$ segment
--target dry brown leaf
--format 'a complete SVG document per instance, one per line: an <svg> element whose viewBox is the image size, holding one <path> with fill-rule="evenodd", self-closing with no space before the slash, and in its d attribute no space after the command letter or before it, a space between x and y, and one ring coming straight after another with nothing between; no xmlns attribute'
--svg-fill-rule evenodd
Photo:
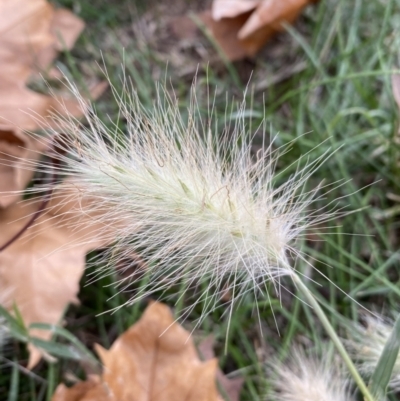
<svg viewBox="0 0 400 401"><path fill-rule="evenodd" d="M13 124L2 124L2 122L16 122L26 130L33 130L41 124L51 125L51 120L43 123L43 116L47 116L50 110L54 113L66 114L78 117L82 116L82 108L75 98L69 97L50 97L32 91L22 86L10 85L9 96L1 98L1 87L0 91L0 111L4 119L0 119L0 207L6 207L21 198L22 192L32 177L34 168L24 168L30 162L30 167L40 158L42 152L46 150L48 141L43 141L34 140L32 135L26 135L17 127ZM90 98L95 99L103 93L107 86L107 82L103 81L90 88Z"/></svg>
<svg viewBox="0 0 400 401"><path fill-rule="evenodd" d="M47 69L57 56L57 52L71 49L84 28L84 22L69 11L65 9L56 9L53 14L50 24L50 31L53 39L54 39L50 45L42 49L38 54L36 58L37 68L39 69Z"/></svg>
<svg viewBox="0 0 400 401"><path fill-rule="evenodd" d="M103 246L107 242L105 232L109 228L92 223L87 215L82 215L80 201L76 199L68 202L68 197L73 195L56 191L54 199L47 212L43 215L16 241L0 253L0 292L8 292L8 301L4 306L11 309L13 302L17 304L26 325L36 322L52 324L58 324L68 304L78 302L77 295L79 288L79 282L85 268L85 256L88 251ZM18 232L37 209L38 205L34 203L20 202L0 211L0 245L4 244ZM42 352L30 346L30 358L28 366L32 368L39 360ZM45 339L51 338L51 333L42 330L32 331L35 336ZM78 224L85 229L74 230L74 223ZM85 218L85 225L81 223Z"/></svg>
<svg viewBox="0 0 400 401"><path fill-rule="evenodd" d="M287 0L283 1L275 0L267 0L260 3L256 10L251 14L249 18L241 29L238 34L239 39L244 40L250 40L256 33L264 30L268 27L277 32L283 30L282 22L293 22L297 17L303 8L311 2L311 0Z"/></svg>
<svg viewBox="0 0 400 401"><path fill-rule="evenodd" d="M262 0L214 0L212 4L212 16L213 20L218 21L223 18L233 18L245 13L252 11L257 7Z"/></svg>
<svg viewBox="0 0 400 401"><path fill-rule="evenodd" d="M214 0L212 7L212 13L202 20L208 26L219 45L229 60L236 60L248 56L254 56L271 36L282 30L284 22L290 23L294 21L304 7L315 0L266 0L262 1L236 0Z"/></svg>
<svg viewBox="0 0 400 401"><path fill-rule="evenodd" d="M61 9L55 10L53 6L45 0L1 0L0 5L0 158L0 207L5 207L21 197L16 193L5 194L4 191L22 191L32 176L32 171L20 168L24 158L32 162L38 159L41 152L46 148L40 148L33 140L22 133L23 130L34 130L40 127L40 122L53 112L68 113L78 117L82 114L77 101L66 97L53 97L34 92L25 86L28 79L32 74L49 65L53 60L59 50L66 48L71 48L84 26L83 22L68 11Z"/></svg>
<svg viewBox="0 0 400 401"><path fill-rule="evenodd" d="M45 0L1 0L0 5L0 195L0 207L10 206L5 210L0 210L0 245L5 243L24 226L38 206L34 204L11 204L20 198L21 192L32 177L33 164L46 148L46 141L36 141L30 136L23 134L22 130L34 130L40 127L51 113L69 114L77 117L83 114L80 105L75 98L47 96L33 91L25 86L29 77L50 64L59 50L71 48L84 26L83 22L67 10L57 10ZM16 241L0 254L0 292L7 291L9 305L15 302L20 310L26 324L40 322L58 324L64 310L70 302L75 302L81 276L84 268L86 252L104 243L95 227L89 224L86 231L74 231L72 227L74 219L83 219L78 205L68 202L69 211L52 208L42 216ZM29 367L34 366L40 358L40 351L31 347ZM91 92L92 98L99 96L105 89L104 83L100 83ZM38 331L32 334L47 340L51 333ZM57 194L53 199L63 198L65 194Z"/></svg>
<svg viewBox="0 0 400 401"><path fill-rule="evenodd" d="M104 372L100 382L95 386L89 385L88 391L84 394L76 395L84 385L79 383L68 390L62 384L58 387L51 401L186 401L190 400L203 401L220 401L215 382L217 363L215 359L205 362L201 362L188 332L176 323L168 307L160 303L154 302L148 307L140 320L117 339L108 351L97 345L97 351L104 365Z"/></svg>
<svg viewBox="0 0 400 401"><path fill-rule="evenodd" d="M46 143L35 139L17 130L12 130L0 126L0 208L4 208L21 198L21 191L26 187L32 176L32 170L22 167L29 162L33 163L38 160L42 152L46 147Z"/></svg>
<svg viewBox="0 0 400 401"><path fill-rule="evenodd" d="M77 383L73 387L69 388L62 384L58 385L55 393L52 398L52 400L79 401L107 401L107 398L101 397L102 388L99 376L92 376L86 381ZM101 394L97 394L95 398L94 398L96 391Z"/></svg>
<svg viewBox="0 0 400 401"><path fill-rule="evenodd" d="M85 25L83 21L68 10L66 9L57 9L55 11L51 25L51 31L53 35L56 39L56 50L61 51L67 49L71 49L74 45L79 36L83 30Z"/></svg>
<svg viewBox="0 0 400 401"><path fill-rule="evenodd" d="M217 373L217 379L224 392L228 397L229 401L239 401L240 394L244 381L245 380L241 377L230 379L225 376L221 369L218 368ZM209 360L215 358L215 355L213 347L214 345L214 338L211 334L201 342L198 347L200 353L205 360Z"/></svg>
<svg viewBox="0 0 400 401"><path fill-rule="evenodd" d="M54 113L68 114L77 117L82 115L82 110L78 102L72 96L58 97L44 95L33 91L23 86L12 85L8 89L0 87L0 124L9 128L7 129L17 129L31 131L40 128L40 125L51 125L51 120L45 123L44 119ZM8 93L8 96L1 97L2 88Z"/></svg>
<svg viewBox="0 0 400 401"><path fill-rule="evenodd" d="M49 48L58 51L72 48L77 38L83 29L84 25L83 21L67 10L55 8L45 0L2 0L0 7L0 49L1 81L21 83L25 83L33 70L45 68L53 61L57 53L51 52L52 57L49 57Z"/></svg>
<svg viewBox="0 0 400 401"><path fill-rule="evenodd" d="M0 6L0 89L3 82L7 82L24 83L31 73L35 57L41 49L51 44L54 40L50 31L50 23L53 12L52 6L44 0L2 0Z"/></svg>
<svg viewBox="0 0 400 401"><path fill-rule="evenodd" d="M39 128L38 120L49 115L54 110L63 112L71 110L75 112L79 108L75 100L65 98L66 109L58 110L58 105L61 98L58 99L31 91L25 86L29 77L33 74L49 66L59 50L71 48L84 26L84 22L65 9L56 9L45 0L3 0L0 4L0 124L5 125L10 129L33 130Z"/></svg>
<svg viewBox="0 0 400 401"><path fill-rule="evenodd" d="M210 11L207 11L199 15L202 22L208 27L219 46L229 60L237 60L245 57L249 55L246 49L238 38L237 34L248 18L250 13L242 14L234 18L226 18L216 21L213 19Z"/></svg>

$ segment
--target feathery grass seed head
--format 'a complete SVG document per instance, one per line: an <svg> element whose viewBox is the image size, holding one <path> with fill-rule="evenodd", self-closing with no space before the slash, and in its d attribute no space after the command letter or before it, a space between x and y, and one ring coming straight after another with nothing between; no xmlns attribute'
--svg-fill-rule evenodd
<svg viewBox="0 0 400 401"><path fill-rule="evenodd" d="M349 333L350 338L346 342L348 348L354 360L357 361L360 372L369 377L372 375L378 363L388 339L392 332L393 328L393 321L381 317L366 315L365 320L366 326L359 324L352 330ZM391 379L388 386L395 391L400 391L400 355L398 355L394 366Z"/></svg>
<svg viewBox="0 0 400 401"><path fill-rule="evenodd" d="M279 277L292 274L288 259L301 253L295 247L296 241L308 228L332 218L333 212L319 213L310 208L316 198L317 189L307 192L304 187L307 179L327 157L326 153L309 163L300 162L286 181L280 183L276 168L279 152L270 144L254 156L251 151L251 134L247 132L242 105L234 124L218 136L211 125L198 118L199 108L193 94L187 119L183 119L175 102L169 98L164 89L150 112L140 104L137 94L125 92L121 95L114 92L120 108L120 118L126 121L128 132L123 132L115 125L111 128L106 126L75 90L76 97L81 100L86 116L86 126L71 117L59 118L60 130L65 133L60 139L59 148L64 149L58 156L61 162L59 169L68 178L59 185L67 189L79 199L91 200L82 208L85 215L94 216L93 223L103 222L110 241L116 244L111 253L111 262L117 262L137 251L144 258L146 267L141 273L147 277L132 299L137 300L159 290L165 290L175 283L182 282L186 288L204 278L208 280L209 286L198 299L212 308L221 291L225 290L228 281L234 299L248 291L265 291L264 283L271 280L279 292ZM127 288L130 280L124 277L119 284L121 289ZM267 139L264 133L263 145Z"/></svg>
<svg viewBox="0 0 400 401"><path fill-rule="evenodd" d="M339 368L331 358L327 357L320 358L315 355L307 355L303 349L295 347L290 352L291 358L285 363L275 361L269 364L272 388L270 395L267 399L272 401L351 401L347 382L344 378Z"/></svg>

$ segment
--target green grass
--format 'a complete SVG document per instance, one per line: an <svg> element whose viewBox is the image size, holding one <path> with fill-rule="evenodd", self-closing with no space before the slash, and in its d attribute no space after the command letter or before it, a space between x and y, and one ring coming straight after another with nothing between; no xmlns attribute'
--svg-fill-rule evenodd
<svg viewBox="0 0 400 401"><path fill-rule="evenodd" d="M316 158L330 148L331 155L309 181L310 190L321 182L331 184L339 181L343 183L319 201L320 208L338 198L338 205L351 213L332 222L329 234L319 234L317 243L305 237L299 245L315 268L311 269L304 261L298 261L296 268L311 277L321 286L308 282L310 289L317 295L336 330L344 337L349 323L360 319L361 306L373 311L400 310L400 259L399 244L400 222L397 204L390 194L400 195L400 137L398 131L398 110L391 93L390 76L398 65L400 1L322 1L308 8L297 23L267 45L254 62L244 61L233 63L227 69L223 62L199 60L198 99L206 116L207 106L207 82L211 93L215 90L216 115L224 117L227 98L241 101L243 91L249 81L247 96L248 125L252 131L264 120L272 135L279 133L275 145L282 145L296 138L292 150L280 160L278 168L283 170L301 155L311 152L310 157ZM171 61L167 70L168 51L163 52L162 45L137 38L131 28L146 10L151 13L155 6L129 1L117 2L64 0L57 3L72 8L87 22L88 27L70 54L61 56L59 66L77 82L81 82L88 76L102 76L96 63L102 64L102 51L108 73L115 86L120 88L121 62L145 105L150 108L155 95L154 81L158 79L172 82L184 113L193 76L180 74L182 66ZM326 336L310 308L296 298L284 293L282 303L277 300L259 300L260 322L255 311L255 300L247 296L233 313L227 337L228 317L221 308L207 316L198 329L199 335L214 334L221 368L228 373L237 372L245 378L241 400L261 400L268 387L268 376L263 365L275 354L284 359L294 341L320 349ZM96 342L106 347L139 317L145 304L126 307L114 313L101 314L123 303L128 297L123 294L115 295L111 276L86 286L87 275L83 278L80 295L81 305L70 307L66 315L66 328L91 349ZM18 366L27 360L24 347L15 342L6 346L0 369L0 399L49 401L54 388L71 372L83 378L83 372L77 363L60 359L55 365L43 362L31 373ZM101 116L117 119L117 108L107 93L95 104ZM190 329L201 312L196 309L183 324ZM155 12L149 23L162 23L160 13ZM288 169L278 179L283 180L294 170ZM202 39L210 55L213 45ZM296 291L291 282L285 282L292 291ZM275 326L274 313L279 327L280 336ZM184 297L183 307L191 301ZM187 53L187 63L194 62ZM284 79L280 78L283 70L287 72ZM255 147L261 137L255 136ZM127 45L123 53L121 43Z"/></svg>

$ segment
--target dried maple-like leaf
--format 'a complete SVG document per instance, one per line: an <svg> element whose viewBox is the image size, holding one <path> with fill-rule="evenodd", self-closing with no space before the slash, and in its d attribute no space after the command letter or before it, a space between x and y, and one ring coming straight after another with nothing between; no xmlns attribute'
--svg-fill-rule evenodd
<svg viewBox="0 0 400 401"><path fill-rule="evenodd" d="M66 387L64 384L60 384L57 388L55 393L52 398L52 400L63 401L107 401L107 394L103 395L103 397L101 393L103 392L99 376L92 376L87 380L76 384L70 388Z"/></svg>
<svg viewBox="0 0 400 401"><path fill-rule="evenodd" d="M1 88L1 82L9 82L24 83L31 73L36 54L53 42L53 38L50 31L50 22L52 17L53 9L51 5L44 0L1 0L0 5L0 86Z"/></svg>
<svg viewBox="0 0 400 401"><path fill-rule="evenodd" d="M68 193L56 192L53 202L45 213L15 241L0 253L0 293L8 292L8 301L4 306L11 310L14 301L18 307L26 325L37 322L52 324L58 324L68 304L78 302L77 295L79 288L79 282L85 268L85 256L88 251L102 246L108 242L106 232L108 228L99 224L92 223L89 216L81 214L81 205L79 200L68 202ZM18 232L36 211L38 207L34 202L13 204L7 209L0 210L0 245L4 244ZM39 360L42 352L30 346L30 352L29 368L33 367ZM51 333L41 330L35 330L31 334L46 340L51 337ZM79 224L80 229L74 229L74 223ZM81 224L84 219L86 224Z"/></svg>
<svg viewBox="0 0 400 401"><path fill-rule="evenodd" d="M54 39L50 45L42 49L38 54L36 58L36 64L38 69L47 69L56 57L57 56L57 52L72 48L80 34L84 28L84 22L69 11L65 9L56 9L53 14L50 24L50 31L53 38Z"/></svg>
<svg viewBox="0 0 400 401"><path fill-rule="evenodd" d="M40 144L22 133L23 130L34 130L41 127L39 121L48 116L51 112L67 113L77 116L82 115L79 106L75 99L48 96L32 91L25 86L29 77L52 62L58 50L71 48L84 26L83 22L68 11L61 9L55 10L53 6L45 0L1 0L0 5L0 186L0 207L5 207L20 198L21 191L32 177L32 169L28 170L21 167L23 160L32 162L40 158L40 152L46 150Z"/></svg>
<svg viewBox="0 0 400 401"><path fill-rule="evenodd" d="M236 60L248 56L253 56L266 42L269 38L277 32L283 30L283 23L290 23L294 21L305 6L315 0L287 0L283 1L279 0L250 1L246 0L214 0L212 7L212 12L211 17L203 18L205 25L208 26L219 45L229 60Z"/></svg>
<svg viewBox="0 0 400 401"><path fill-rule="evenodd" d="M3 0L0 4L0 124L7 125L8 129L34 130L41 127L37 122L42 118L46 118L52 111L58 111L62 113L65 111L72 112L79 108L76 100L65 98L66 108L60 111L58 105L63 98L56 98L34 92L25 86L29 77L49 66L59 50L71 48L83 28L84 22L65 9L56 9L45 0Z"/></svg>
<svg viewBox="0 0 400 401"><path fill-rule="evenodd" d="M160 303L154 302L148 307L140 320L117 339L108 351L97 345L97 351L104 365L104 372L100 382L95 386L91 386L85 393L75 398L78 384L69 389L62 385L58 387L51 401L132 401L220 401L215 382L217 363L215 359L205 362L201 362L188 332L176 323L168 307Z"/></svg>
<svg viewBox="0 0 400 401"><path fill-rule="evenodd" d="M52 51L52 58L47 52L51 47L56 50L71 49L84 26L83 22L67 10L55 8L45 0L2 0L0 4L0 49L1 81L24 83L35 69L47 67L54 59L57 53Z"/></svg>

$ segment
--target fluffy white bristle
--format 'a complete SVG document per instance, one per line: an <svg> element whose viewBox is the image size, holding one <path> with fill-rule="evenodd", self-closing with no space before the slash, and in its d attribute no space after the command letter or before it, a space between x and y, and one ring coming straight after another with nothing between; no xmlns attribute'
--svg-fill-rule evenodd
<svg viewBox="0 0 400 401"><path fill-rule="evenodd" d="M317 190L305 191L305 182L327 157L327 152L308 164L301 161L287 181L276 184L279 179L275 168L280 152L272 149L273 144L265 145L267 136L262 132L264 147L256 156L251 151L251 136L246 130L242 106L233 126L218 135L210 124L205 124L198 116L198 107L193 94L187 120L182 117L175 102L168 97L166 91L161 91L151 111L147 111L140 103L135 93L116 96L120 107L120 118L127 122L127 132L122 133L116 126L108 127L98 118L95 111L75 92L86 112L86 126L72 118L59 120L60 130L65 133L61 138L59 147L64 149L66 155L58 155L61 162L58 168L67 178L60 186L78 199L88 200L82 210L87 216L94 216L93 223L101 222L108 227L108 240L116 244L111 253L110 267L138 252L145 262L145 268L135 273L135 279L142 275L148 275L131 300L137 300L156 291L164 290L181 281L185 289L207 278L209 287L196 298L211 308L227 286L231 289L231 297L235 299L248 291L265 292L265 282L272 281L279 292L279 277L293 274L288 260L301 254L296 247L296 241L311 227L332 218L333 212L320 213L312 210ZM121 290L126 289L131 280L125 277L119 283ZM49 166L45 164L41 168L48 170Z"/></svg>
<svg viewBox="0 0 400 401"><path fill-rule="evenodd" d="M386 320L382 317L367 315L365 319L366 326L359 324L352 330L349 333L350 338L346 342L349 349L354 360L358 362L359 371L367 377L371 377L378 363L380 357L393 329L393 322ZM391 379L388 386L395 391L400 391L400 355L398 355L394 366Z"/></svg>
<svg viewBox="0 0 400 401"><path fill-rule="evenodd" d="M293 348L290 352L291 358L284 364L278 361L269 365L272 388L271 392L268 396L267 400L276 401L351 401L347 382L344 378L340 370L331 357L326 356L322 358L312 355L307 355L303 349L299 348Z"/></svg>

